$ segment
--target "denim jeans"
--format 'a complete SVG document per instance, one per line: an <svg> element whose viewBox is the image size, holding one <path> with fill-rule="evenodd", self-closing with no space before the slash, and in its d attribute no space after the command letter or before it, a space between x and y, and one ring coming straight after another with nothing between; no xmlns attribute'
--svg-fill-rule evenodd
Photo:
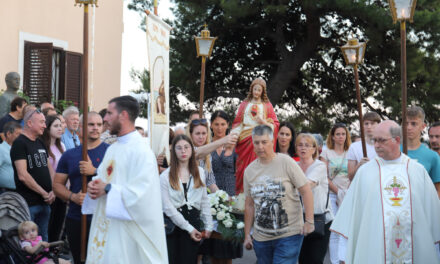
<svg viewBox="0 0 440 264"><path fill-rule="evenodd" d="M48 242L48 227L50 215L50 210L51 212L50 206L46 204L42 205L41 203L41 205L37 205L31 206L29 208L31 216L32 221L34 221L38 226L39 230L39 234L42 236L42 240Z"/></svg>
<svg viewBox="0 0 440 264"><path fill-rule="evenodd" d="M258 264L293 264L297 263L303 240L304 236L299 234L291 236L268 241L259 242L253 239L253 245L257 258Z"/></svg>

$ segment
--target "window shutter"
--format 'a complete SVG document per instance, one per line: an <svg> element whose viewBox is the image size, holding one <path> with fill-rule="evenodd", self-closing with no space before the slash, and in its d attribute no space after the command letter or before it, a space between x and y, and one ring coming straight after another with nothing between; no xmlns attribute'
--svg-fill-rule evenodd
<svg viewBox="0 0 440 264"><path fill-rule="evenodd" d="M45 101L51 101L52 59L52 53L53 47L52 43L42 43L24 42L25 49L24 54L24 65L23 88L24 92L30 99L30 104L39 104Z"/></svg>
<svg viewBox="0 0 440 264"><path fill-rule="evenodd" d="M81 99L82 75L82 67L83 55L79 53L72 52L66 51L65 54L65 82L64 91L65 97L64 95L65 100L73 102L76 106L80 107Z"/></svg>

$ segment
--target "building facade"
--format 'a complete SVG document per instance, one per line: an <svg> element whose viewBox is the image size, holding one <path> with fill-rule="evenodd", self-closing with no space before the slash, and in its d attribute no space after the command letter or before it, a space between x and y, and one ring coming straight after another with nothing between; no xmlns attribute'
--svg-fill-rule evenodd
<svg viewBox="0 0 440 264"><path fill-rule="evenodd" d="M21 87L26 95L30 97L31 103L38 105L44 101L64 100L73 101L76 105L80 105L82 79L84 7L75 6L75 0L10 0L2 2L0 10L0 32L3 37L0 52L0 76L2 80L7 72L15 71L21 74ZM89 52L88 95L90 109L98 111L107 106L108 100L120 94L123 21L123 0L100 0L97 8L89 7ZM6 90L6 84L0 80L0 90Z"/></svg>

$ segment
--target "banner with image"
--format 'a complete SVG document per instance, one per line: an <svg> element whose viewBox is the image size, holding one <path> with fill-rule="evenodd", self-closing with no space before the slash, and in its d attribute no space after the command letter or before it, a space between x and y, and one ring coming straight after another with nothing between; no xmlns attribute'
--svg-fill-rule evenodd
<svg viewBox="0 0 440 264"><path fill-rule="evenodd" d="M168 161L170 161L169 144L169 38L171 27L152 13L149 13L146 18L147 49L148 55L150 79L149 121L149 135L151 147L153 151L156 155L165 154Z"/></svg>

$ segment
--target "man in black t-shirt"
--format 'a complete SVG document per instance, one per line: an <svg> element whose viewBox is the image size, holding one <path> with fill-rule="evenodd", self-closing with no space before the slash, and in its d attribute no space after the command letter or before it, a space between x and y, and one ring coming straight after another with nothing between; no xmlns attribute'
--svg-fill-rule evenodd
<svg viewBox="0 0 440 264"><path fill-rule="evenodd" d="M14 171L14 178L17 192L22 195L28 204L30 211L32 220L39 226L39 232L44 242L48 240L48 225L50 214L50 204L54 201L55 197L52 191L51 173L53 173L53 169L48 162L48 156L47 151L43 143L39 138L43 133L46 126L44 115L38 109L27 112L24 118L24 127L20 136L13 143L10 153Z"/></svg>

